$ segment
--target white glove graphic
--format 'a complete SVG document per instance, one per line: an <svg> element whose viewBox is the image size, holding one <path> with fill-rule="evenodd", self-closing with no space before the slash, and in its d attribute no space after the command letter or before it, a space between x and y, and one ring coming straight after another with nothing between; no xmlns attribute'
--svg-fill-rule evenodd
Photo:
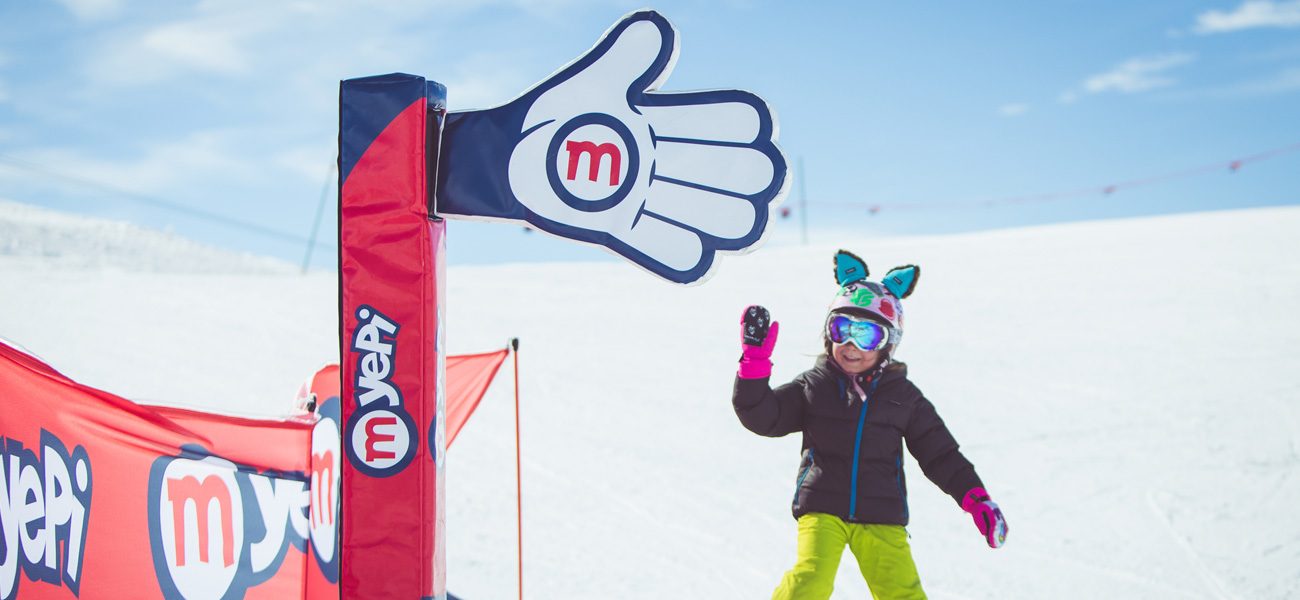
<svg viewBox="0 0 1300 600"><path fill-rule="evenodd" d="M508 184L516 200L537 217L526 220L551 233L607 246L660 276L682 283L700 280L710 268L715 251L742 251L758 242L767 223L769 205L784 196L787 180L786 161L775 145L776 127L769 107L756 95L736 90L677 93L654 92L670 73L677 55L677 33L662 15L649 11L631 14L618 23L587 53L507 106L523 112L521 137L508 156Z"/></svg>

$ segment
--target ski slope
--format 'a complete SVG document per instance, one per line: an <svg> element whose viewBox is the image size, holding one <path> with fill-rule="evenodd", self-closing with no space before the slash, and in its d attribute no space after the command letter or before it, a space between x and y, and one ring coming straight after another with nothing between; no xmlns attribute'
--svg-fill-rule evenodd
<svg viewBox="0 0 1300 600"><path fill-rule="evenodd" d="M863 256L876 274L905 262L922 265L922 277L907 305L907 337L899 353L919 387L933 400L1008 517L1008 546L989 551L967 517L909 463L912 548L930 598L1288 598L1300 596L1300 321L1300 206L1070 224L949 236L841 240L822 246L766 248L748 256L726 258L712 281L694 288L671 287L621 263L526 264L449 269L449 341L451 352L482 351L521 337L525 590L529 598L765 598L794 559L795 523L788 513L800 449L797 435L775 440L748 434L735 419L729 400L738 349L737 322L742 306L762 302L782 324L773 377L785 381L812 364L826 304L832 296L831 255L840 246ZM298 383L320 363L337 359L334 275L300 274L176 239L123 250L111 261L74 256L105 246L60 235L57 215L30 213L26 227L0 204L0 335L22 344L71 376L131 398L269 416L286 411ZM515 597L513 409L508 365L448 454L448 580L450 589L468 600ZM834 598L869 596L850 558L842 563ZM44 253L8 251L14 238L48 243ZM178 269L175 256L195 256L195 270ZM86 225L82 237L110 231Z"/></svg>

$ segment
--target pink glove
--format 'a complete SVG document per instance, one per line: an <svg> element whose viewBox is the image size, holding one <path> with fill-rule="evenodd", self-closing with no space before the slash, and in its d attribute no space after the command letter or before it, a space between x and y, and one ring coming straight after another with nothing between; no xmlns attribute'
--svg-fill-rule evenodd
<svg viewBox="0 0 1300 600"><path fill-rule="evenodd" d="M997 504L992 501L984 488L973 488L964 495L961 504L963 510L972 515L975 525L984 536L990 548L999 548L1005 544L1008 528L1002 513Z"/></svg>
<svg viewBox="0 0 1300 600"><path fill-rule="evenodd" d="M741 327L742 345L742 356L739 363L738 376L743 379L760 379L770 377L772 365L770 359L779 331L779 323L771 322L769 312L763 306L751 305L742 313Z"/></svg>

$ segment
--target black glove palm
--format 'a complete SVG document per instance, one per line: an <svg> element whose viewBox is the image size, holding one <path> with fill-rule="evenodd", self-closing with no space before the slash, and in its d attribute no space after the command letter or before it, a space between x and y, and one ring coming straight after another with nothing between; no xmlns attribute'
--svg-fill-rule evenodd
<svg viewBox="0 0 1300 600"><path fill-rule="evenodd" d="M764 307L757 305L751 305L745 311L742 322L742 340L745 345L754 346L761 346L768 334L771 321L769 311Z"/></svg>

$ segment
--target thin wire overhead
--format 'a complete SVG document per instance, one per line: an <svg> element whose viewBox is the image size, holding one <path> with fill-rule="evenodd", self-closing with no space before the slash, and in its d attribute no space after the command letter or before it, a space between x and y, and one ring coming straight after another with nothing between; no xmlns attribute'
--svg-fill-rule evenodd
<svg viewBox="0 0 1300 600"><path fill-rule="evenodd" d="M1045 202L1092 196L1109 196L1121 191L1200 175L1212 172L1237 172L1245 165L1300 151L1300 142L1229 160L1222 161L1155 175L1118 181L1110 184L1088 186L1071 190L1025 195L998 197L980 200L960 200L914 203L882 203L865 201L811 202L813 206L842 207L865 209L871 216L886 210L924 210L987 207L1002 205Z"/></svg>
<svg viewBox="0 0 1300 600"><path fill-rule="evenodd" d="M153 196L124 189L103 182L57 170L22 158L0 153L0 161L15 167L50 178L98 190L134 202L170 211L196 219L221 225L296 244L307 244L327 249L335 248L335 245L267 227L263 225L188 206Z"/></svg>

